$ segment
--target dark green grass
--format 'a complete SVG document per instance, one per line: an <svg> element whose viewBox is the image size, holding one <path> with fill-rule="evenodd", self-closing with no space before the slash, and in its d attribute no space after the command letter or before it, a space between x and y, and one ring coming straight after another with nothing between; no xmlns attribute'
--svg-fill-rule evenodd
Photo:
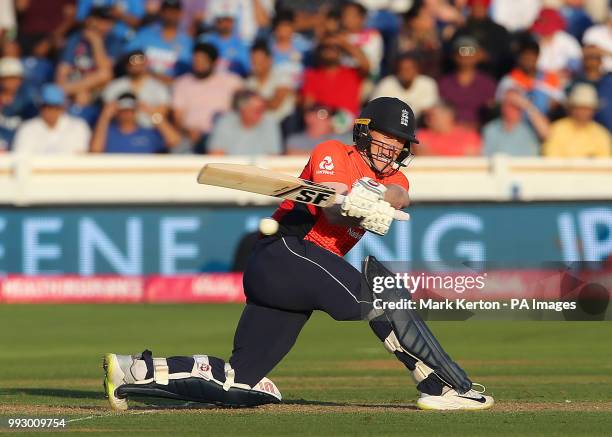
<svg viewBox="0 0 612 437"><path fill-rule="evenodd" d="M255 435L441 434L462 435L468 434L609 435L612 425L612 324L608 322L590 323L528 322L432 322L432 328L451 354L465 366L474 380L484 384L498 402L494 410L475 413L440 413L415 411L416 391L407 373L385 350L364 323L339 323L322 314L316 314L307 325L291 353L270 375L282 391L286 404L251 410L187 409L151 409L150 402L132 402L137 409L123 414L110 413L102 393L101 358L104 352L133 353L149 348L158 356L185 355L204 353L227 358L231 350L233 332L242 307L233 305L124 305L8 306L0 306L0 421L9 417L38 416L82 419L68 424L71 431L130 434L141 430L166 434Z"/></svg>

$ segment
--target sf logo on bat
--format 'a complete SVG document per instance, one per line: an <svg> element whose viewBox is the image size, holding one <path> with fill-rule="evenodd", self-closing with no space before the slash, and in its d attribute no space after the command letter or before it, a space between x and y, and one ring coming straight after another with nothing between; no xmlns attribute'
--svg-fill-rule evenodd
<svg viewBox="0 0 612 437"><path fill-rule="evenodd" d="M295 198L296 201L307 203L319 206L321 205L328 204L329 200L335 193L326 191L319 191L314 189L308 188L302 188L297 194Z"/></svg>

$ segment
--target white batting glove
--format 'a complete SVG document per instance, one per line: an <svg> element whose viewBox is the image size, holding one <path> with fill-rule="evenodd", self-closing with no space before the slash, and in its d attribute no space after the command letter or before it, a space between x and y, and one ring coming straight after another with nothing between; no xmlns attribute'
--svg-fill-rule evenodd
<svg viewBox="0 0 612 437"><path fill-rule="evenodd" d="M383 199L387 188L370 178L365 177L356 181L353 185L351 190L346 196L341 206L341 213L345 216L360 218L364 218L369 215L369 211L373 209L378 202Z"/></svg>
<svg viewBox="0 0 612 437"><path fill-rule="evenodd" d="M379 235L384 235L387 233L394 216L395 209L389 203L383 200L387 188L370 178L365 177L360 179L353 184L352 189L345 199L341 206L342 215L364 219L359 224L365 229Z"/></svg>
<svg viewBox="0 0 612 437"><path fill-rule="evenodd" d="M369 231L382 236L387 233L394 217L395 209L390 204L390 203L380 199L369 212L367 216L361 221L360 225L365 229Z"/></svg>

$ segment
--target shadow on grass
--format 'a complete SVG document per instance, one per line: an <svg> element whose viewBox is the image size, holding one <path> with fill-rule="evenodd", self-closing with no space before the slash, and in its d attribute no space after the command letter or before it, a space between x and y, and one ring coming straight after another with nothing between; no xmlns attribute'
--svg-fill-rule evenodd
<svg viewBox="0 0 612 437"><path fill-rule="evenodd" d="M11 396L18 395L35 396L56 397L61 398L84 399L96 400L103 399L103 394L101 390L79 390L65 389L43 388L2 388L0 391L0 396Z"/></svg>
<svg viewBox="0 0 612 437"><path fill-rule="evenodd" d="M309 406L321 406L342 407L353 408L357 407L372 408L382 408L406 410L417 410L416 406L412 404L388 404L366 403L354 403L338 402L316 401L301 399L289 399L282 402L283 405Z"/></svg>

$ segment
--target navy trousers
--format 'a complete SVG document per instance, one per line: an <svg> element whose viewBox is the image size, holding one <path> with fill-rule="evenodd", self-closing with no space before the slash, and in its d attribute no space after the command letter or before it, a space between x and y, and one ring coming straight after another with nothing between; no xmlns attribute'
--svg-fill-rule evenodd
<svg viewBox="0 0 612 437"><path fill-rule="evenodd" d="M314 310L324 311L337 321L364 320L372 308L372 295L360 272L342 258L310 242L294 237L278 238L266 238L258 242L244 272L244 287L247 303L235 333L233 354L229 361L236 373L236 381L253 386L271 371L289 351L294 344L301 330Z"/></svg>

